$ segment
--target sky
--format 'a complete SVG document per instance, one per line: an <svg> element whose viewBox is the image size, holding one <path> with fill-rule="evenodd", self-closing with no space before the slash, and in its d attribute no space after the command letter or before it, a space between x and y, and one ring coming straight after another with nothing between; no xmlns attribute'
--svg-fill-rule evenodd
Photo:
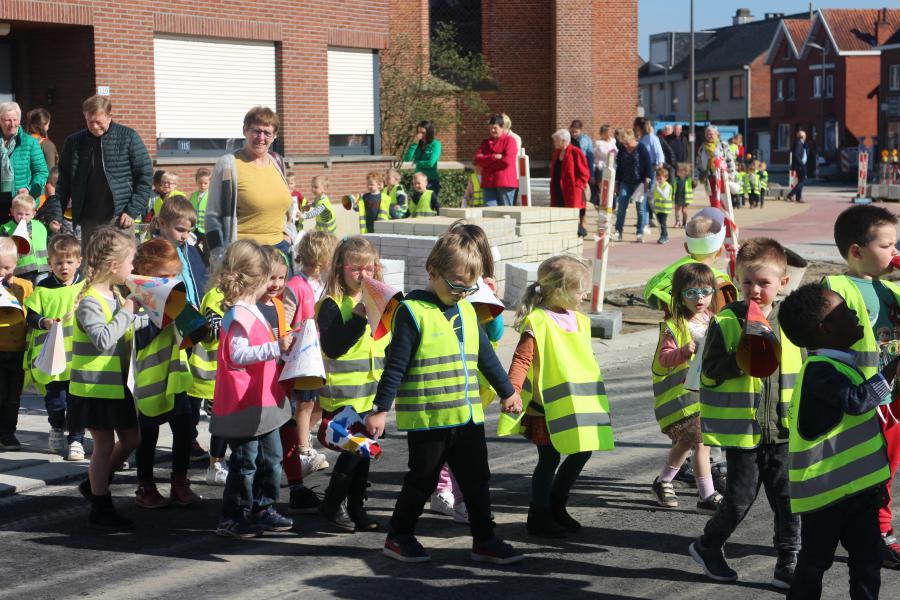
<svg viewBox="0 0 900 600"><path fill-rule="evenodd" d="M694 0L695 30L725 26L730 25L733 16L738 8L750 8L752 15L758 19L763 18L766 12L780 12L790 14L809 10L810 2L802 0L744 0L740 1L728 0ZM690 31L690 0L639 0L639 54L646 60L648 56L650 34L668 31ZM812 3L814 9L823 8L880 8L892 5L895 0L882 0L878 2L851 0L820 0Z"/></svg>

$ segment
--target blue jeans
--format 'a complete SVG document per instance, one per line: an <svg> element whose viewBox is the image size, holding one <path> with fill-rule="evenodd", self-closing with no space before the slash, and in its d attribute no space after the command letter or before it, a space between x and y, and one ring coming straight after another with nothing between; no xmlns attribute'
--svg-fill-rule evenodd
<svg viewBox="0 0 900 600"><path fill-rule="evenodd" d="M615 229L617 233L622 233L623 231L627 210L632 195L638 186L634 184L620 182L616 205L617 212ZM641 235L647 223L647 218L645 201L642 199L636 202L635 206L638 218L637 234Z"/></svg>
<svg viewBox="0 0 900 600"><path fill-rule="evenodd" d="M79 419L73 415L67 424L68 390L68 381L61 382L51 382L46 385L45 400L45 405L48 415L48 421L51 427L57 429L68 429L67 443L79 442L84 443L84 428L78 423Z"/></svg>
<svg viewBox="0 0 900 600"><path fill-rule="evenodd" d="M282 469L282 447L278 428L276 429L268 433L254 437L228 440L232 453L229 460L229 471L223 495L222 509L224 518L243 519L252 511L266 508L275 504L278 498Z"/></svg>
<svg viewBox="0 0 900 600"><path fill-rule="evenodd" d="M514 204L515 194L516 188L504 187L500 187L496 188L482 188L485 206L513 206Z"/></svg>

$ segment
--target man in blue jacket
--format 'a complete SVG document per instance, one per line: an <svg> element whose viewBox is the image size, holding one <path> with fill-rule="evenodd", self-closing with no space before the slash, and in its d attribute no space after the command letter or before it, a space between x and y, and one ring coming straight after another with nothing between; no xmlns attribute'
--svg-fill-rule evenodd
<svg viewBox="0 0 900 600"><path fill-rule="evenodd" d="M112 121L111 112L112 106L108 97L95 95L84 101L82 108L87 128L69 136L65 141L60 159L57 192L61 205L65 209L71 201L74 226L80 225L82 244L86 245L94 229L102 225L113 223L124 229L132 228L135 219L146 211L152 188L152 164L145 145L134 130Z"/></svg>

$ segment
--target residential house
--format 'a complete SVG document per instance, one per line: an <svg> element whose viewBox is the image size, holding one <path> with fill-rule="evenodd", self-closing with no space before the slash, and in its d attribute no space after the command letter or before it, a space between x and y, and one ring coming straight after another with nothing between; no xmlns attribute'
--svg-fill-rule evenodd
<svg viewBox="0 0 900 600"><path fill-rule="evenodd" d="M900 27L878 48L881 52L880 59L879 109L878 114L878 146L889 151L900 149Z"/></svg>

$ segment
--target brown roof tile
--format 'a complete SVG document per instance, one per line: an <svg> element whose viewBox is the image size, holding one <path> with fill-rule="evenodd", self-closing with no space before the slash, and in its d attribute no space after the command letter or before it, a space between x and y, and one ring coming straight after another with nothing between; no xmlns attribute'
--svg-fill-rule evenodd
<svg viewBox="0 0 900 600"><path fill-rule="evenodd" d="M880 16L881 9L823 9L819 11L824 18L840 51L862 51L873 50L875 45L875 22ZM887 9L887 20L891 28L900 27L900 9Z"/></svg>
<svg viewBox="0 0 900 600"><path fill-rule="evenodd" d="M803 45L810 30L811 22L809 19L785 19L784 23L794 45L798 53L802 50Z"/></svg>

